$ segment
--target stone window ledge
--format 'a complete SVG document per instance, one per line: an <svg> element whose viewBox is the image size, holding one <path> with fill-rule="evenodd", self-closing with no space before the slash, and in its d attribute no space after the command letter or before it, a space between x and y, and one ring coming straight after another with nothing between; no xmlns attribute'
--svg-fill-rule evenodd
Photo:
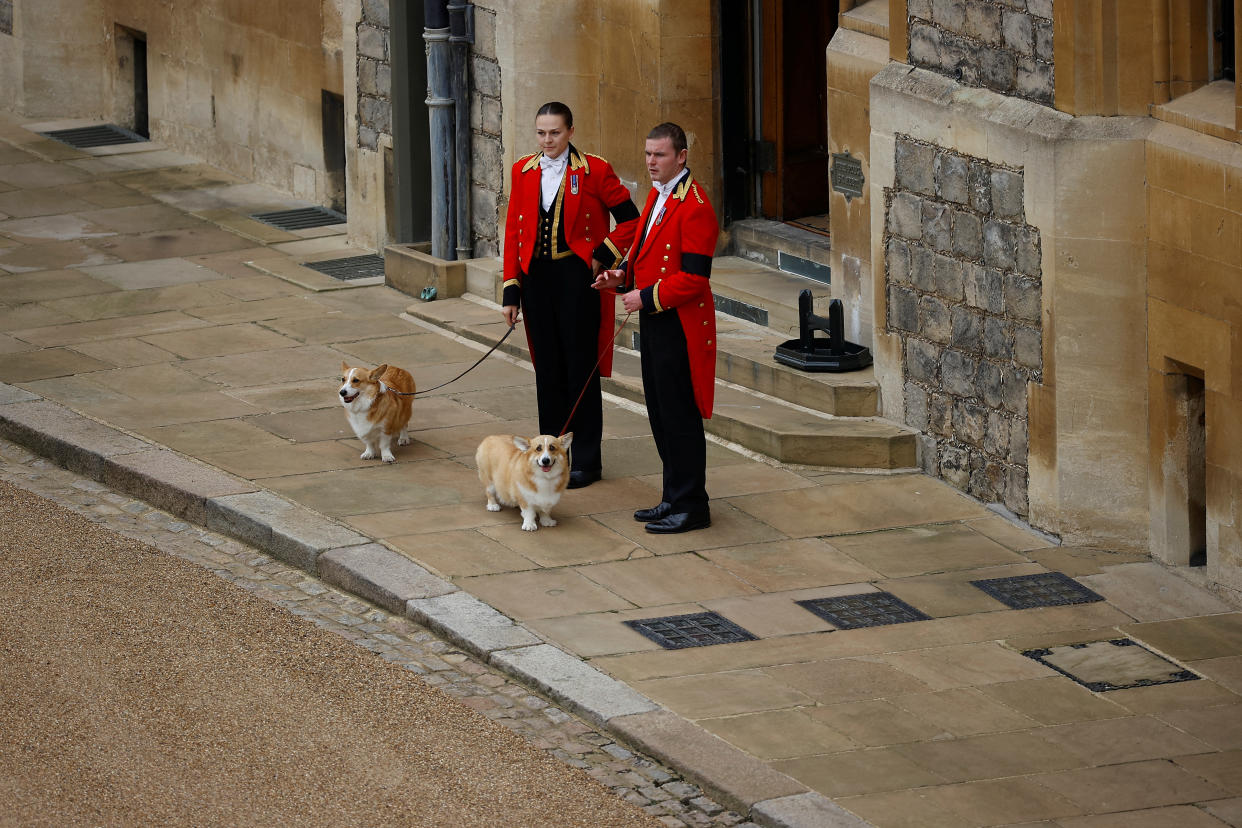
<svg viewBox="0 0 1242 828"><path fill-rule="evenodd" d="M889 39L889 0L865 0L847 11L840 14L839 21L840 27L876 37L885 40Z"/></svg>
<svg viewBox="0 0 1242 828"><path fill-rule="evenodd" d="M1240 141L1237 126L1238 108L1235 83L1227 80L1218 80L1162 105L1153 105L1150 112L1154 118L1222 139L1234 142Z"/></svg>

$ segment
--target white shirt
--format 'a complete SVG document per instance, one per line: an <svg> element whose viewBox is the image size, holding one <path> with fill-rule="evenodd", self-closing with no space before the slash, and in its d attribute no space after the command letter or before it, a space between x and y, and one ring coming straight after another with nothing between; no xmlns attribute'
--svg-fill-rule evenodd
<svg viewBox="0 0 1242 828"><path fill-rule="evenodd" d="M541 204L544 211L550 210L560 187L568 159L568 149L555 158L551 158L545 154L540 158L541 174Z"/></svg>
<svg viewBox="0 0 1242 828"><path fill-rule="evenodd" d="M653 181L652 186L659 194L651 212L643 236L649 234L651 228L657 220L668 198L683 178L689 173L685 168L670 181L663 185Z"/></svg>

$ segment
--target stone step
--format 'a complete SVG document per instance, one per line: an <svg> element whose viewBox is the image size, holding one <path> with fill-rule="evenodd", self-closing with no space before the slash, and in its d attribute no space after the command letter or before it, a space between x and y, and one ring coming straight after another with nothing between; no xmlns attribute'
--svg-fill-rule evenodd
<svg viewBox="0 0 1242 828"><path fill-rule="evenodd" d="M826 316L832 293L829 285L782 271L759 262L735 256L716 256L713 262L711 282L713 292L717 298L717 311L765 326L784 335L785 340L798 336L798 304L800 291L810 289L814 297L813 308L816 314ZM730 303L736 303L736 308L730 307Z"/></svg>
<svg viewBox="0 0 1242 828"><path fill-rule="evenodd" d="M828 415L718 381L714 415L704 424L709 432L783 462L832 467L882 469L910 468L916 466L916 439L913 431L877 417ZM469 299L448 299L410 305L407 315L482 344L492 345L504 334L505 328L497 308ZM619 350L615 353L613 377L604 380L604 390L639 403L644 401L638 357L633 351ZM843 405L874 409L874 384L872 380L870 404L854 387L838 388ZM525 334L519 327L499 349L511 355L529 359ZM747 365L746 358L730 350L728 359L741 374L747 369L759 374L757 358ZM793 394L796 377L774 372L768 382ZM717 314L722 330L740 325ZM622 345L627 345L625 331L620 336ZM749 335L757 337L752 325ZM727 374L720 379L732 381ZM802 375L808 377L833 375Z"/></svg>
<svg viewBox="0 0 1242 828"><path fill-rule="evenodd" d="M827 235L783 222L764 219L746 219L732 222L727 229L728 237L727 252L735 256L764 264L783 271L808 277L825 283L830 281L831 241Z"/></svg>

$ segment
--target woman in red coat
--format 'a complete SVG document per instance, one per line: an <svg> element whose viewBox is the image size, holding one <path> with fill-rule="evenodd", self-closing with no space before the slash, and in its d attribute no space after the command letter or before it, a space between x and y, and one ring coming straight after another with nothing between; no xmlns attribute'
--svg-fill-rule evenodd
<svg viewBox="0 0 1242 828"><path fill-rule="evenodd" d="M602 403L599 377L611 375L614 298L591 289L596 274L619 265L635 236L639 210L606 159L581 152L570 143L574 132L572 112L561 102L543 104L535 117L535 130L541 151L521 158L513 165L504 244L503 317L512 326L521 308L536 374L540 432L557 435L563 430L574 432L569 488L581 488L601 478ZM569 415L580 393L583 397L571 420ZM594 367L603 352L598 369Z"/></svg>

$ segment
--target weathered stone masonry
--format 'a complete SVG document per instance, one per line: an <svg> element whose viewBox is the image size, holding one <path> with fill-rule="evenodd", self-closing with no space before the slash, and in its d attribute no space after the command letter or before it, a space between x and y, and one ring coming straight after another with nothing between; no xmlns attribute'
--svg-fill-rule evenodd
<svg viewBox="0 0 1242 828"><path fill-rule="evenodd" d="M908 0L909 28L909 63L952 77L967 85L981 87L1051 105L1054 91L1053 51L1053 0Z"/></svg>
<svg viewBox="0 0 1242 828"><path fill-rule="evenodd" d="M0 33L12 35L13 31L13 0L0 0Z"/></svg>
<svg viewBox="0 0 1242 828"><path fill-rule="evenodd" d="M496 11L475 3L475 42L471 49L471 124L473 159L472 190L472 223L475 257L499 255L498 229L500 204L504 181L501 111L501 82L495 44ZM363 0L361 16L357 27L358 125L358 145L376 151L382 134L391 136L391 76L389 0Z"/></svg>
<svg viewBox="0 0 1242 828"><path fill-rule="evenodd" d="M357 28L358 121L359 125L358 146L377 151L380 133L391 135L391 91L390 20L388 0L362 0L362 11Z"/></svg>
<svg viewBox="0 0 1242 828"><path fill-rule="evenodd" d="M1041 241L1039 231L1025 222L1022 172L898 135L896 144L895 187L886 191L885 258L888 330L902 337L903 374L907 424L923 433L924 469L985 502L1000 502L1018 515L1028 515L1028 442L1027 381L1042 381L1041 280Z"/></svg>

